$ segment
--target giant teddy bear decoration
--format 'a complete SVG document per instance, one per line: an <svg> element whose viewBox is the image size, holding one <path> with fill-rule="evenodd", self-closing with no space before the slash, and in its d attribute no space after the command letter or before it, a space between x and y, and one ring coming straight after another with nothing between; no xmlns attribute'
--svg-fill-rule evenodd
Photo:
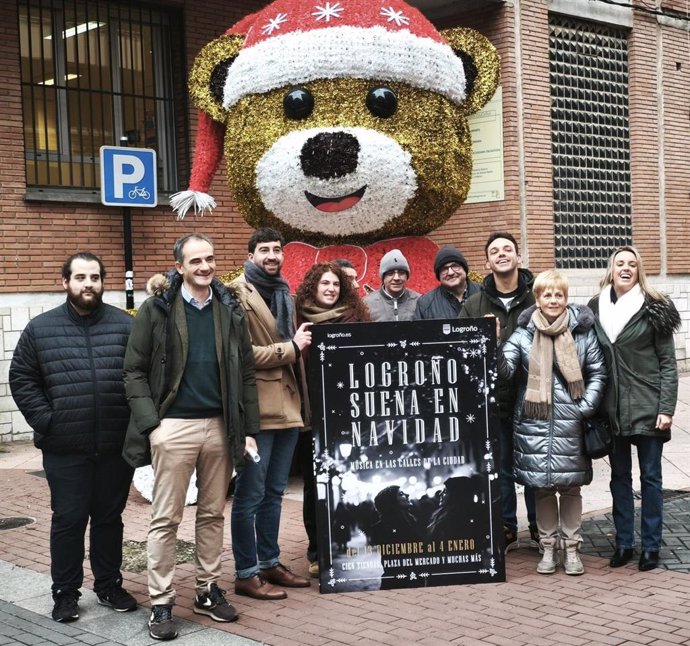
<svg viewBox="0 0 690 646"><path fill-rule="evenodd" d="M359 271L360 282L378 284L378 259L395 246L409 257L423 259L423 267L413 263L410 287L424 288L435 282L431 264L437 245L423 235L443 224L466 198L470 186L472 165L471 137L467 117L485 105L497 89L500 63L494 46L478 32L458 27L439 32L418 10L400 0L277 0L241 20L199 52L190 75L190 94L201 115L189 190L175 194L170 203L181 219L190 208L199 213L216 206L207 191L224 153L229 185L241 212L252 227L271 226L281 231L289 241L284 274L294 288L313 261L349 256Z"/></svg>

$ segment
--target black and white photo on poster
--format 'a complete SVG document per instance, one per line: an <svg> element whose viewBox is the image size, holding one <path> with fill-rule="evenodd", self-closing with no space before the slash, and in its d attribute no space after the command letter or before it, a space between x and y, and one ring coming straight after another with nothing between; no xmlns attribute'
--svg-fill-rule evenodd
<svg viewBox="0 0 690 646"><path fill-rule="evenodd" d="M495 432L496 344L494 319L475 319L315 325L308 363L313 422L320 577L321 592L339 592L504 581L505 575L497 466L498 448Z"/></svg>

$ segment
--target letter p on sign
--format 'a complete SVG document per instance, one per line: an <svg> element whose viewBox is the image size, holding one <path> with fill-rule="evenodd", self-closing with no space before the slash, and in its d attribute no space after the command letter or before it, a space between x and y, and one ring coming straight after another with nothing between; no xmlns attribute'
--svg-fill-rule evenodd
<svg viewBox="0 0 690 646"><path fill-rule="evenodd" d="M156 154L154 150L139 148L123 148L115 146L103 146L100 150L101 182L101 201L103 205L142 207L155 207L157 203L157 181Z"/></svg>

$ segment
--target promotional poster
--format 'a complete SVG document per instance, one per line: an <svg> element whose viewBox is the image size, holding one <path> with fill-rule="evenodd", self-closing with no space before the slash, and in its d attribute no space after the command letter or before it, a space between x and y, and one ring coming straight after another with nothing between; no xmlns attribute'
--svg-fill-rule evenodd
<svg viewBox="0 0 690 646"><path fill-rule="evenodd" d="M320 578L320 591L325 593L505 581L505 567L502 545L495 396L497 378L495 324L493 319L450 320L314 325L308 364L313 420Z"/></svg>

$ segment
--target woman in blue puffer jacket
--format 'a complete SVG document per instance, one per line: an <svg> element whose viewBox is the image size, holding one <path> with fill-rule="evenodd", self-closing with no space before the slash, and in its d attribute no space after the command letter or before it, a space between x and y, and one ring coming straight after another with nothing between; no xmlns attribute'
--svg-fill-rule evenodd
<svg viewBox="0 0 690 646"><path fill-rule="evenodd" d="M568 279L552 269L538 275L533 284L536 305L524 311L520 316L517 329L502 347L499 356L499 372L503 378L515 378L519 391L513 416L515 481L535 489L536 513L543 557L537 567L538 573L547 574L555 572L558 564L559 526L565 546L564 568L567 575L581 575L584 569L578 553L581 536L582 499L580 488L592 481L592 465L584 450L583 419L593 416L604 393L607 372L603 354L594 331L594 315L585 305L568 304Z"/></svg>

